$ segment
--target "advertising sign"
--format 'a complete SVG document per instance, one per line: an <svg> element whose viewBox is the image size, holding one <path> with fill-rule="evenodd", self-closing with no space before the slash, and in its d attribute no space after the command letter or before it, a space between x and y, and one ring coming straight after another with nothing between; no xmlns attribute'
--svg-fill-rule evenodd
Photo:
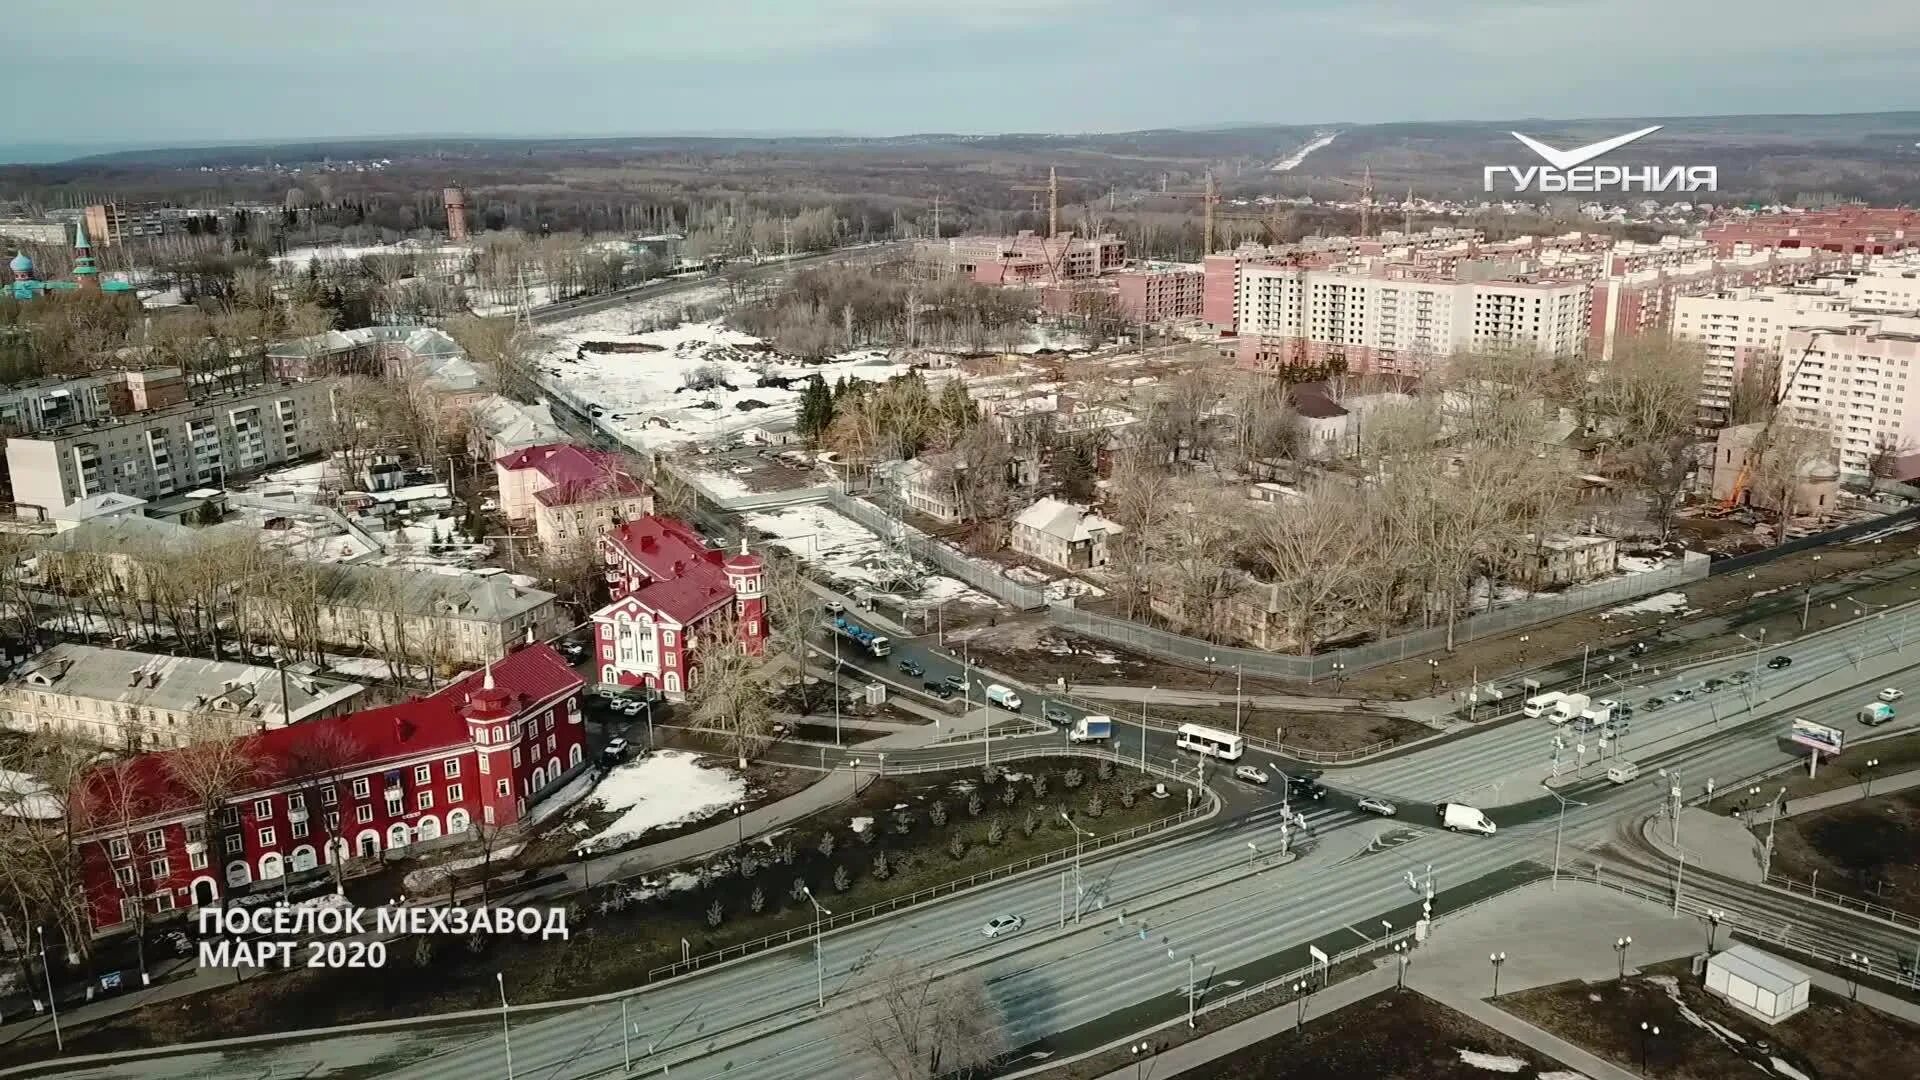
<svg viewBox="0 0 1920 1080"><path fill-rule="evenodd" d="M1835 728L1796 717L1792 722L1789 738L1794 743L1831 756L1840 753L1843 747L1843 732Z"/></svg>

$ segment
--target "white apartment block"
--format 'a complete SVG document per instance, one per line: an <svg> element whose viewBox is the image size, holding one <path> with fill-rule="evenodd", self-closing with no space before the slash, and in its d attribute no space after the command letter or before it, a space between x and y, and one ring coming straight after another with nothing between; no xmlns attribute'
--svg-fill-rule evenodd
<svg viewBox="0 0 1920 1080"><path fill-rule="evenodd" d="M1825 283L1817 286L1735 290L1708 296L1687 296L1676 298L1672 331L1676 338L1698 343L1704 355L1700 403L1702 424L1715 428L1730 422L1733 390L1750 362L1783 355L1783 338L1793 327L1846 326L1849 300Z"/></svg>
<svg viewBox="0 0 1920 1080"><path fill-rule="evenodd" d="M95 420L7 440L7 461L20 514L37 516L39 507L50 513L79 500L108 491L152 499L204 487L224 487L230 479L250 474L326 449L333 379L266 385L123 416Z"/></svg>
<svg viewBox="0 0 1920 1080"><path fill-rule="evenodd" d="M1531 346L1549 354L1575 351L1584 344L1589 291L1585 283L1521 283L1505 281L1456 281L1373 275L1251 264L1237 274L1235 304L1238 315L1239 356L1242 366L1258 369L1314 367L1337 362L1349 371L1418 376L1456 350L1499 344Z"/></svg>
<svg viewBox="0 0 1920 1080"><path fill-rule="evenodd" d="M1920 318L1890 316L1878 318L1864 317L1841 329L1791 328L1782 336L1783 415L1804 426L1828 429L1842 475L1868 475L1877 452L1884 448L1895 451L1894 477L1905 481L1920 473Z"/></svg>

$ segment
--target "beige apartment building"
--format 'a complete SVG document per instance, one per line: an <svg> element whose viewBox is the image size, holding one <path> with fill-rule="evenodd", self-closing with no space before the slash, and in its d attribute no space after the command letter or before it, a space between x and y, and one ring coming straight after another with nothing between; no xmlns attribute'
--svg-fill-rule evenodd
<svg viewBox="0 0 1920 1080"><path fill-rule="evenodd" d="M1828 430L1842 477L1868 476L1884 450L1893 456L1885 465L1892 478L1906 481L1920 475L1920 317L1861 317L1843 329L1792 328L1783 335L1781 380L1786 395L1781 405L1785 415L1804 426Z"/></svg>
<svg viewBox="0 0 1920 1080"><path fill-rule="evenodd" d="M333 379L276 383L78 423L8 439L6 456L20 515L36 517L109 490L151 500L199 488L222 488L235 478L250 475L326 449Z"/></svg>

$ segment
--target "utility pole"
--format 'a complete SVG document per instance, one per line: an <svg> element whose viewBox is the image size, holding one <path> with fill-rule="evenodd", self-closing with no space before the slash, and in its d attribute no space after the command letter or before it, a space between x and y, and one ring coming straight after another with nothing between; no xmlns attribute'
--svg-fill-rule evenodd
<svg viewBox="0 0 1920 1080"><path fill-rule="evenodd" d="M937 240L941 239L940 217L941 203L941 197L938 193L934 195L932 204L933 226L933 232L932 239Z"/></svg>

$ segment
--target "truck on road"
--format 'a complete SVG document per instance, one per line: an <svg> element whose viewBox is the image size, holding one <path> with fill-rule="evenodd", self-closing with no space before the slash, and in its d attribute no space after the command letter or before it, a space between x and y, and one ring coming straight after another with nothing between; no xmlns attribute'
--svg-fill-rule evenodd
<svg viewBox="0 0 1920 1080"><path fill-rule="evenodd" d="M1074 722L1068 736L1070 742L1075 743L1106 740L1112 737L1112 719L1105 715L1087 715Z"/></svg>
<svg viewBox="0 0 1920 1080"><path fill-rule="evenodd" d="M841 638L851 642L873 657L884 657L890 654L891 648L888 638L877 634L842 615L835 617L831 624L833 632Z"/></svg>
<svg viewBox="0 0 1920 1080"><path fill-rule="evenodd" d="M1436 808L1442 826L1450 831L1465 831L1479 833L1485 835L1493 835L1496 831L1496 825L1479 809L1464 804L1452 803L1443 803Z"/></svg>
<svg viewBox="0 0 1920 1080"><path fill-rule="evenodd" d="M991 684L986 688L985 695L988 703L1008 710L1017 712L1021 708L1022 700L1015 691L1001 684Z"/></svg>
<svg viewBox="0 0 1920 1080"><path fill-rule="evenodd" d="M1895 711L1892 705L1885 702L1871 702L1860 707L1857 713L1857 719L1863 725L1869 727L1875 727L1892 721L1895 717Z"/></svg>
<svg viewBox="0 0 1920 1080"><path fill-rule="evenodd" d="M1555 724L1563 724L1579 717L1591 707L1591 699L1588 695L1575 693L1564 695L1553 706L1549 716L1551 722Z"/></svg>

